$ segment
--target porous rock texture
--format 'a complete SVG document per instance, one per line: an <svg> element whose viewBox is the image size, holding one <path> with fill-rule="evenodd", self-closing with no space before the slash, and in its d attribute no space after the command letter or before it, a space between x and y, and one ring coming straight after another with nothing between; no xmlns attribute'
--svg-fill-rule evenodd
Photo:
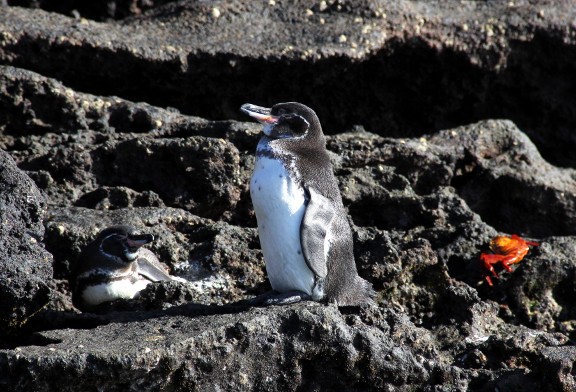
<svg viewBox="0 0 576 392"><path fill-rule="evenodd" d="M52 266L52 256L44 248L40 242L44 234L44 229L41 218L46 206L45 199L31 179L17 167L12 157L4 151L0 151L0 293L2 300L0 304L0 327L9 337L33 315L48 304L50 291L47 282L51 280L53 275Z"/></svg>
<svg viewBox="0 0 576 392"><path fill-rule="evenodd" d="M575 390L576 324L576 205L575 138L576 12L569 2L343 1L119 1L8 1L0 4L0 138L1 288L0 385L1 390L183 390L510 391ZM268 289L248 186L260 125L240 121L239 105L245 102L267 105L286 100L299 100L318 111L353 229L357 270L377 290L377 307L357 308L311 303L265 308L250 308L242 301ZM102 305L95 313L81 313L72 307L67 279L82 249L102 228L122 222L157 237L149 246L174 274L190 280L150 285L138 299ZM478 257L493 236L516 233L541 243L510 273L503 271L490 288Z"/></svg>

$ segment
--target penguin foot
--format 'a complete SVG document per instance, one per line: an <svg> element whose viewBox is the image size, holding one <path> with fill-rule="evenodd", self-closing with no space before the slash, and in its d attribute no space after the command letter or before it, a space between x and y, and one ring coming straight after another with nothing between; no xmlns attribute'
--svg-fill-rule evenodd
<svg viewBox="0 0 576 392"><path fill-rule="evenodd" d="M296 303L305 300L311 300L312 298L310 295L300 291L292 291L280 293L273 291L260 295L248 301L250 304L256 306L286 305Z"/></svg>

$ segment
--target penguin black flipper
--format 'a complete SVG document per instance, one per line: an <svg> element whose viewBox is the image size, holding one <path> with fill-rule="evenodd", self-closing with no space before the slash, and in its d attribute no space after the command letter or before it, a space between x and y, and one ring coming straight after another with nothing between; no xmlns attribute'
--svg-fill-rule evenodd
<svg viewBox="0 0 576 392"><path fill-rule="evenodd" d="M307 264L317 277L322 279L326 277L328 272L326 255L328 254L328 249L325 249L326 245L325 241L327 236L329 236L329 230L332 222L336 214L333 204L329 199L319 193L312 187L304 187L308 200L304 216L300 227L301 237L301 244L304 257Z"/></svg>

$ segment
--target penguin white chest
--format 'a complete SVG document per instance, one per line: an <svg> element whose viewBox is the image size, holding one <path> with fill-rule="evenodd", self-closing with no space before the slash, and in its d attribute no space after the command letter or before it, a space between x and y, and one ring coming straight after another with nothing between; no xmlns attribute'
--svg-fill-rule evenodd
<svg viewBox="0 0 576 392"><path fill-rule="evenodd" d="M304 189L296 183L280 160L263 157L257 157L250 185L252 199L258 223L259 236L266 266L267 274L273 289L279 292L298 290L311 295L314 284L314 275L307 265L302 252L300 236L300 229L306 206Z"/></svg>
<svg viewBox="0 0 576 392"><path fill-rule="evenodd" d="M82 294L82 297L85 303L89 305L94 306L104 302L108 302L120 299L132 299L151 282L146 280L140 279L133 283L128 279L124 280L120 280L103 283L86 287Z"/></svg>

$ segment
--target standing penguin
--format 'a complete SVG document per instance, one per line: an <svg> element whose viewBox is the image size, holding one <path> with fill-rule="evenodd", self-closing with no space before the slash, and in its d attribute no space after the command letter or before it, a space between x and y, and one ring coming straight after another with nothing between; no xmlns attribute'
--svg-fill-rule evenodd
<svg viewBox="0 0 576 392"><path fill-rule="evenodd" d="M149 234L137 235L132 227L124 225L119 225L106 228L99 233L95 240L88 245L83 251L72 275L71 283L73 304L80 310L89 310L102 303L122 299L132 299L151 282L166 281L173 280L152 252L142 246L153 241L155 236Z"/></svg>
<svg viewBox="0 0 576 392"><path fill-rule="evenodd" d="M358 276L354 260L352 234L331 163L325 146L326 142L316 113L305 105L293 102L275 104L271 109L249 104L242 105L242 111L264 124L263 135L258 144L254 171L251 180L250 189L257 220L260 240L268 277L274 291L264 296L262 302L266 304L287 304L307 299L334 302L340 305L372 304L374 293L371 284Z"/></svg>

